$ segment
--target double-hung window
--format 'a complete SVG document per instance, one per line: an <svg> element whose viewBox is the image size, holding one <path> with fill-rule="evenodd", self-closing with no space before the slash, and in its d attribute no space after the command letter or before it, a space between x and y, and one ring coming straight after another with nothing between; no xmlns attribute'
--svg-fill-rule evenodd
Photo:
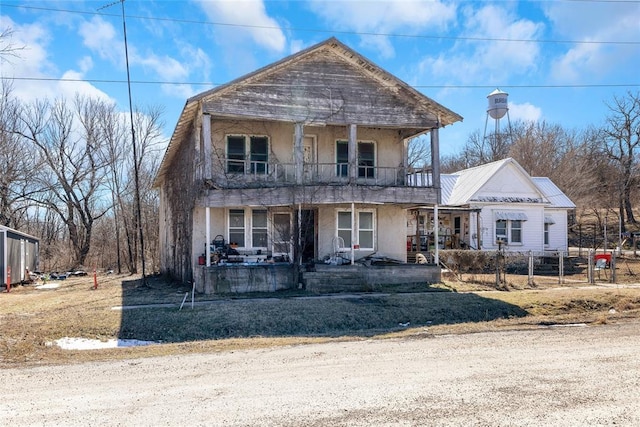
<svg viewBox="0 0 640 427"><path fill-rule="evenodd" d="M252 236L252 247L267 248L267 210L253 210L252 213L251 234Z"/></svg>
<svg viewBox="0 0 640 427"><path fill-rule="evenodd" d="M262 136L227 135L227 173L245 173L245 163L248 158L250 163L249 172L253 174L264 174L268 173L268 165L269 141L267 137Z"/></svg>
<svg viewBox="0 0 640 427"><path fill-rule="evenodd" d="M229 209L229 242L232 244L236 244L240 247L245 247L245 214L243 209Z"/></svg>
<svg viewBox="0 0 640 427"><path fill-rule="evenodd" d="M505 243L514 244L522 244L522 220L514 220L498 219L495 223L495 231L496 241L501 241Z"/></svg>
<svg viewBox="0 0 640 427"><path fill-rule="evenodd" d="M375 145L371 142L358 142L358 177L363 178L373 178L375 170Z"/></svg>
<svg viewBox="0 0 640 427"><path fill-rule="evenodd" d="M263 209L246 210L242 209L229 209L228 214L228 229L229 243L236 244L242 248L250 247L257 248L268 248L268 219L267 210Z"/></svg>
<svg viewBox="0 0 640 427"><path fill-rule="evenodd" d="M264 174L268 173L268 151L269 149L268 138L263 136L252 136L250 139L250 149L251 171L254 174Z"/></svg>

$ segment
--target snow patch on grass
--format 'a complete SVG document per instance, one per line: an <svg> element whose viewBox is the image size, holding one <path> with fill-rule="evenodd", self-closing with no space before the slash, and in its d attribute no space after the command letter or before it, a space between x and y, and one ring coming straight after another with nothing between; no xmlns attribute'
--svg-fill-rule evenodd
<svg viewBox="0 0 640 427"><path fill-rule="evenodd" d="M126 347L143 346L153 344L157 344L157 342L131 339L112 339L105 341L94 339L65 337L46 344L51 345L56 345L62 349L67 350L91 350L96 349L117 348Z"/></svg>

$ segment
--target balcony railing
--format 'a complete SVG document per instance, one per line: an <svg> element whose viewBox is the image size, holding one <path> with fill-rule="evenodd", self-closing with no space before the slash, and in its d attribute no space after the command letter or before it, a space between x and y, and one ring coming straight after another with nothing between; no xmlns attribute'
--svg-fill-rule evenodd
<svg viewBox="0 0 640 427"><path fill-rule="evenodd" d="M274 163L257 161L225 159L223 170L217 170L215 182L220 185L230 187L281 186L301 184L306 185L330 185L349 184L379 186L433 187L432 175L430 170L409 170L403 167L357 166L353 177L350 176L349 163L310 163L302 165L302 170L298 172L294 163Z"/></svg>

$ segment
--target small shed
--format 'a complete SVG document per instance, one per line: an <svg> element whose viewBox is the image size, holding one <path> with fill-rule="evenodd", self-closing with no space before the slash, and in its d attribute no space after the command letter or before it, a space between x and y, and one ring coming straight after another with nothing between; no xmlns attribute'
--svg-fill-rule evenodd
<svg viewBox="0 0 640 427"><path fill-rule="evenodd" d="M39 262L39 239L35 237L4 226L0 226L0 265L1 283L6 286L8 283L12 285L21 283L29 280L28 272L37 271Z"/></svg>

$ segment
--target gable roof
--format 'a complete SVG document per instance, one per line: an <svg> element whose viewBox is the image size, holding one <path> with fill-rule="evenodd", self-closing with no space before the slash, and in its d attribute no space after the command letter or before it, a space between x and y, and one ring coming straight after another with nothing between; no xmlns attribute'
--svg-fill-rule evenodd
<svg viewBox="0 0 640 427"><path fill-rule="evenodd" d="M334 36L324 41L213 89L203 92L188 99L179 118L159 169L154 185L158 185L181 142L190 135L191 130L200 108L205 113L223 117L244 117L249 119L276 120L321 124L352 124L368 126L414 129L404 137L416 135L429 129L448 125L463 120L461 116L434 101L340 42ZM311 73L303 65L313 60L322 72ZM318 102L321 92L326 99L322 102ZM367 114L362 114L361 107L367 108ZM395 101L391 107L389 100ZM335 87L337 93L331 94Z"/></svg>
<svg viewBox="0 0 640 427"><path fill-rule="evenodd" d="M445 206L461 206L469 204L485 185L504 168L511 167L525 179L531 182L532 186L544 202L546 207L567 208L575 208L575 204L547 177L540 177L532 178L512 157L460 171L453 174L441 174L441 203Z"/></svg>

